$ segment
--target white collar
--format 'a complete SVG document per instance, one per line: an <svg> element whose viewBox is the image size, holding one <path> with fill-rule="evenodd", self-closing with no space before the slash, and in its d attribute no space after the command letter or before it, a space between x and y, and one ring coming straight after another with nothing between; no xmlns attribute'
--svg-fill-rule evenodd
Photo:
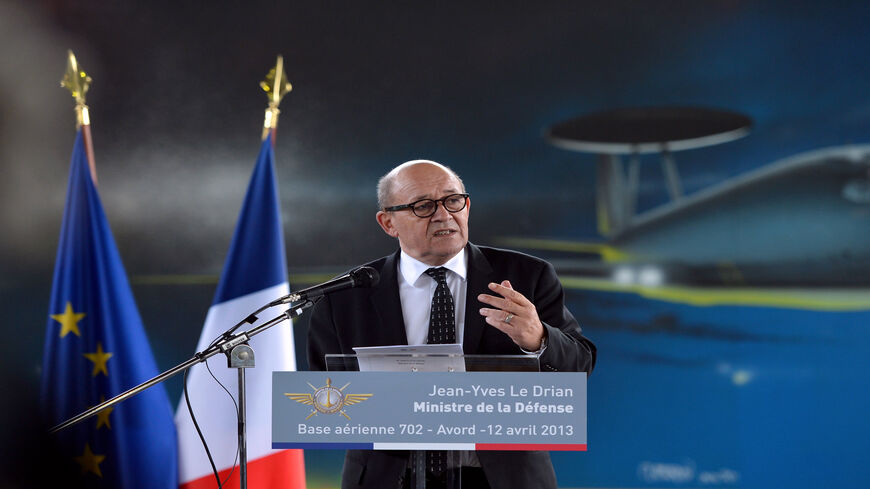
<svg viewBox="0 0 870 489"><path fill-rule="evenodd" d="M402 250L400 254L399 270L406 282L413 285L425 271L433 267L422 262L410 256ZM464 281L467 275L467 268L465 247L448 261L441 266L450 270L456 274Z"/></svg>

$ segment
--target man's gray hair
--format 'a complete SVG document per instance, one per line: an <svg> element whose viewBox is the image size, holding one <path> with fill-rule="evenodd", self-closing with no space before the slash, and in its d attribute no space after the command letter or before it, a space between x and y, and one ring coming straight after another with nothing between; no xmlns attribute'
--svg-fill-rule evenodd
<svg viewBox="0 0 870 489"><path fill-rule="evenodd" d="M423 163L437 166L445 170L455 177L459 183L462 191L465 191L464 183L457 173L445 165L429 160L412 160L401 164L394 168L389 172L380 178L377 187L378 207L382 210L388 206L404 204L405 203L395 203L391 202L392 195L396 177L400 171L410 166Z"/></svg>

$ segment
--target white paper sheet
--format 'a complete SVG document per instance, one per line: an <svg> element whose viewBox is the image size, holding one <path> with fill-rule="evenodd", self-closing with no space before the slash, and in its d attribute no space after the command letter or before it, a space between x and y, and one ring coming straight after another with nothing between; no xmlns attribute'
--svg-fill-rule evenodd
<svg viewBox="0 0 870 489"><path fill-rule="evenodd" d="M368 347L355 347L360 371L443 372L465 372L462 344L425 344L423 345L399 345Z"/></svg>

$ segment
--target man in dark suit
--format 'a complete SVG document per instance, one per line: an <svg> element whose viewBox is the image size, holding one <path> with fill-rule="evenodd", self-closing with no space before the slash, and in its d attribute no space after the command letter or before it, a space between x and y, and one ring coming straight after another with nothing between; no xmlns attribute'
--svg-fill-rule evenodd
<svg viewBox="0 0 870 489"><path fill-rule="evenodd" d="M380 283L369 289L350 289L325 296L312 311L308 342L308 359L312 370L325 370L325 353L353 353L352 347L431 343L430 314L436 307L433 295L443 294L442 285L448 287L451 316L449 339L461 343L466 354L537 354L542 371L593 371L596 347L582 335L577 321L564 306L564 293L551 264L519 252L476 246L467 241L470 200L459 177L450 169L432 161L416 160L399 165L381 179L378 186L379 211L376 220L387 234L398 239L400 248L396 253L367 264L380 272ZM463 484L467 486L466 474L478 476L473 487L512 488L555 488L557 480L547 451L480 452L463 457ZM409 452L348 450L341 481L343 488L401 488L409 465Z"/></svg>

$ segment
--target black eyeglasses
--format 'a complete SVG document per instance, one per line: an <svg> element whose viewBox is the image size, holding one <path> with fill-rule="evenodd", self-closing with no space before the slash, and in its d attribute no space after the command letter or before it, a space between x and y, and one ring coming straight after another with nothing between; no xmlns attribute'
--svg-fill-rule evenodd
<svg viewBox="0 0 870 489"><path fill-rule="evenodd" d="M429 199L423 199L407 204L394 206L385 208L384 211L391 212L407 209L411 209L417 217L424 218L432 216L437 210L437 206L439 201L448 212L455 213L461 211L466 207L469 194L464 193L452 194L437 200Z"/></svg>

